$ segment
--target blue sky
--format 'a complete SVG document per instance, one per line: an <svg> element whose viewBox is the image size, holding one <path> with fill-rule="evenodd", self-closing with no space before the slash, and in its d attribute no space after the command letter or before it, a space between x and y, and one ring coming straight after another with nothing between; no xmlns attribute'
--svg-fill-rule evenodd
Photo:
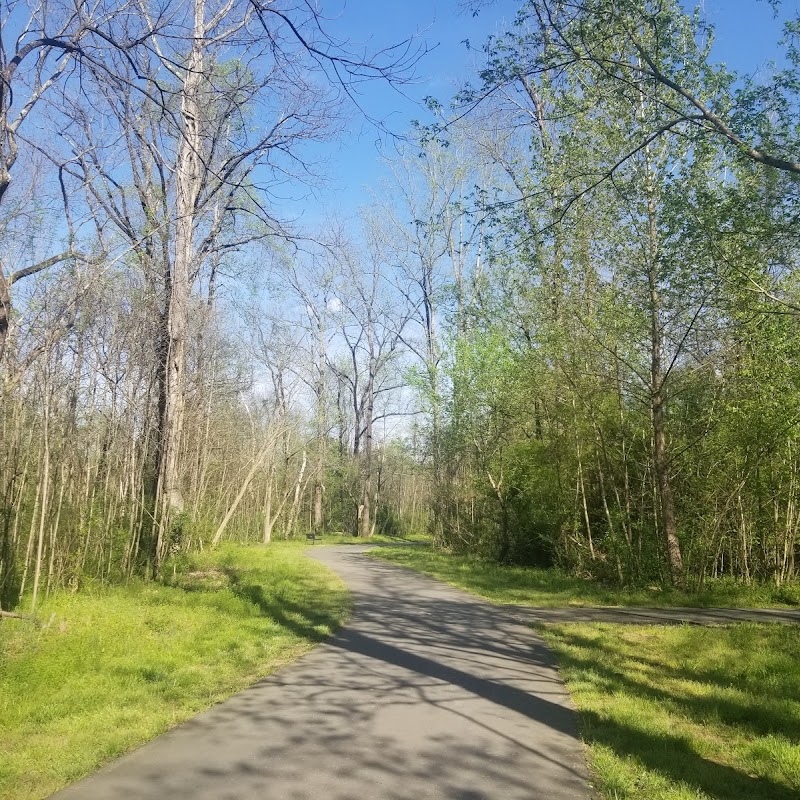
<svg viewBox="0 0 800 800"><path fill-rule="evenodd" d="M378 81L363 87L358 100L371 117L381 120L391 130L402 134L414 119L425 119L425 111L418 103L429 94L445 102L449 100L458 82L473 74L478 54L469 53L463 42L468 39L478 48L489 34L500 32L513 17L520 3L512 0L500 0L485 5L477 17L459 10L458 0L328 0L321 5L329 19L328 29L358 49L359 44L370 50L415 35L432 50L416 66L416 84L402 88L406 96ZM326 162L324 169L330 180L327 189L303 200L304 220L311 223L333 208L346 215L354 213L369 199L364 187L375 187L386 172L380 154L381 132L355 112L342 139L322 149L321 156ZM782 21L774 19L772 10L766 0L702 0L705 16L717 27L713 58L742 73L756 74L777 56ZM785 18L798 15L800 0L785 0L781 16ZM685 2L688 9L695 3Z"/></svg>
<svg viewBox="0 0 800 800"><path fill-rule="evenodd" d="M427 113L420 103L424 97L431 95L448 103L459 82L474 72L477 54L468 52L464 40L470 40L473 46L480 47L490 33L503 30L505 21L512 20L519 5L516 0L497 0L477 16L459 11L459 0L403 0L328 0L322 4L324 13L332 18L326 27L341 38L349 40L351 48L372 50L413 36L430 51L416 64L414 82L397 90L377 81L362 86L358 100L367 115L398 135L407 132L413 119L427 120ZM346 135L339 141L323 149L330 184L317 200L308 198L305 217L315 219L327 208L354 213L367 199L364 186L375 187L385 171L380 152L381 148L391 149L391 138L356 111L351 117Z"/></svg>
<svg viewBox="0 0 800 800"><path fill-rule="evenodd" d="M785 0L780 16L775 20L771 7L765 0L706 0L703 4L707 18L716 28L714 48L715 60L723 62L739 73L753 74L764 67L769 60L777 58L779 54L778 42L781 36L782 20L795 17L800 13L800 4L794 0Z"/></svg>

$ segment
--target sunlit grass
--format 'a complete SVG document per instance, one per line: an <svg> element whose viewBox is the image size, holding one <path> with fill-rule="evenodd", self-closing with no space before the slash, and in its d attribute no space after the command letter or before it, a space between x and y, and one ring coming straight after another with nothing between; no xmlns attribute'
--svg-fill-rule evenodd
<svg viewBox="0 0 800 800"><path fill-rule="evenodd" d="M543 627L544 635L557 654L568 687L581 713L583 736L589 747L590 761L600 793L607 800L794 800L800 797L800 634L795 626L743 624L726 628L674 627L650 627L598 624L566 624Z"/></svg>
<svg viewBox="0 0 800 800"><path fill-rule="evenodd" d="M227 547L184 563L167 585L137 582L124 587L98 587L50 598L40 609L43 620L55 616L49 628L39 629L24 621L4 620L0 625L0 799L13 800L41 798L96 769L103 763L153 737L298 657L340 625L349 609L349 595L341 580L321 564L304 556L305 546L281 542L265 547Z"/></svg>
<svg viewBox="0 0 800 800"><path fill-rule="evenodd" d="M747 585L727 580L709 581L701 592L692 592L657 587L645 588L620 588L574 577L555 569L543 569L502 565L486 560L434 551L427 547L404 548L384 548L369 552L370 556L419 571L495 603L549 607L584 606L633 606L656 607L680 606L697 607L788 607L800 605L800 584L778 587L771 584Z"/></svg>

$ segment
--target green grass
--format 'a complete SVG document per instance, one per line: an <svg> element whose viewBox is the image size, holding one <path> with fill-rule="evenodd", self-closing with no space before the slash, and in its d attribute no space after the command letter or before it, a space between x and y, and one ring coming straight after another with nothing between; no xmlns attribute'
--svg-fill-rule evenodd
<svg viewBox="0 0 800 800"><path fill-rule="evenodd" d="M0 799L23 800L45 797L103 764L239 690L304 653L341 624L349 609L349 594L341 581L319 562L303 557L303 545L279 542L266 547L227 547L195 559L169 579L172 585L133 583L125 587L96 587L74 594L57 594L41 606L40 615L45 621L55 614L52 626L41 630L24 621L4 620L0 625Z"/></svg>
<svg viewBox="0 0 800 800"><path fill-rule="evenodd" d="M748 586L728 580L709 581L701 592L692 592L658 588L617 588L574 577L555 569L543 569L502 565L472 557L458 556L418 547L414 548L379 548L368 555L416 570L479 596L494 603L550 607L583 606L634 606L657 607L681 606L698 607L788 607L800 605L800 583L781 587L765 584Z"/></svg>
<svg viewBox="0 0 800 800"><path fill-rule="evenodd" d="M597 786L605 800L794 800L800 797L800 636L795 626L743 624L726 628L652 627L599 624L566 624L544 627L544 635L557 654L568 687L581 714L583 732Z"/></svg>

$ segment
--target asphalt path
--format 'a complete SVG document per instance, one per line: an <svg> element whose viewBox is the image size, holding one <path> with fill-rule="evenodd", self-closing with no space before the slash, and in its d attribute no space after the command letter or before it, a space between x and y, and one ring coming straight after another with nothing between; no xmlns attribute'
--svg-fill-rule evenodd
<svg viewBox="0 0 800 800"><path fill-rule="evenodd" d="M53 796L59 800L324 800L587 800L592 797L575 713L550 651L515 608L497 607L421 575L362 556L363 547L317 547L310 553L339 573L354 594L354 614L339 633L291 665Z"/></svg>

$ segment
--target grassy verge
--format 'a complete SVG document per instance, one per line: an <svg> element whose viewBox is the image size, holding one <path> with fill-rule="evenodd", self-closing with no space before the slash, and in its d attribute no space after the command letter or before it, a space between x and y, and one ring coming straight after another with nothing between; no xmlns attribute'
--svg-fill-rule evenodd
<svg viewBox="0 0 800 800"><path fill-rule="evenodd" d="M391 536L380 534L376 534L366 539L359 537L355 537L348 533L344 532L332 532L324 535L322 539L322 544L337 545L341 544L350 545L391 544L401 545L406 543L425 544L430 544L431 538L429 535L421 533L413 533L402 536Z"/></svg>
<svg viewBox="0 0 800 800"><path fill-rule="evenodd" d="M43 620L56 615L50 628L38 629L25 622L5 619L0 625L0 799L15 800L42 798L260 678L302 654L340 625L349 609L349 594L341 581L321 564L303 556L305 547L283 542L264 547L227 547L183 565L167 585L135 582L125 587L100 587L52 597L40 608Z"/></svg>
<svg viewBox="0 0 800 800"><path fill-rule="evenodd" d="M656 588L625 589L607 586L568 575L557 570L506 566L474 558L447 554L421 547L417 548L381 548L371 552L370 556L419 571L495 603L550 607L583 606L640 606L659 607L678 606L701 607L789 607L800 605L800 584L781 587L770 585L749 586L725 580L709 582L701 592L693 592Z"/></svg>
<svg viewBox="0 0 800 800"><path fill-rule="evenodd" d="M584 739L589 744L590 760L602 796L607 800L796 800L800 795L800 637L793 626L741 624L727 628L651 627L593 624L546 626L543 633L557 654L570 692L581 713Z"/></svg>

